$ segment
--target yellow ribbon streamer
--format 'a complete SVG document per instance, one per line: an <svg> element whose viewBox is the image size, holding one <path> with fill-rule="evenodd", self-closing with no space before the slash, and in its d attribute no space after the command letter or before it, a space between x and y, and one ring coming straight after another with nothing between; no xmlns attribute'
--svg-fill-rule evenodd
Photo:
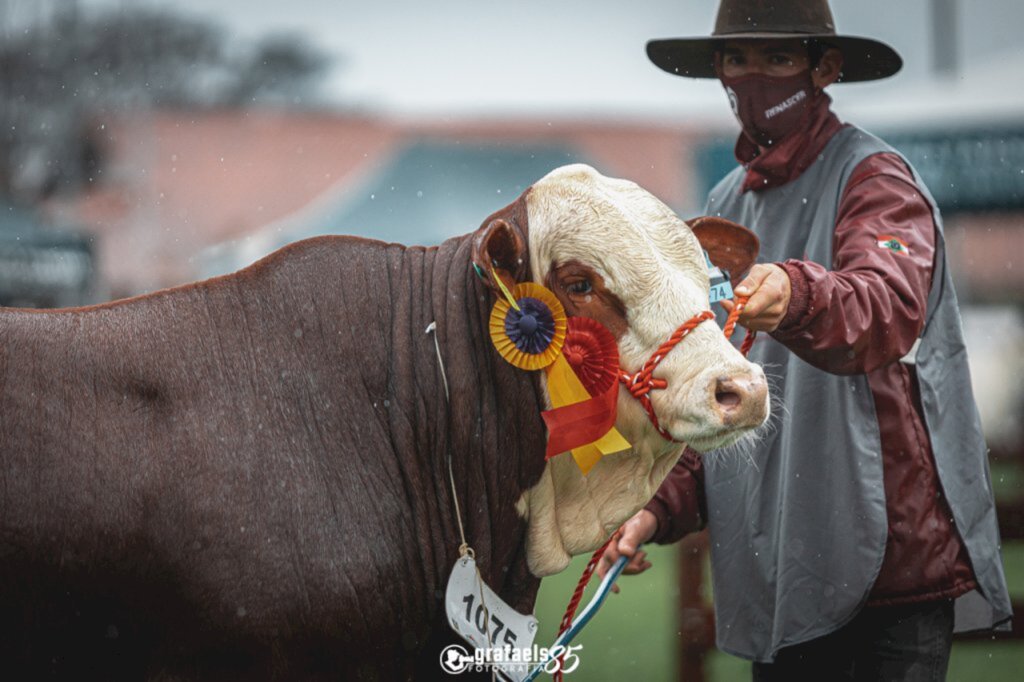
<svg viewBox="0 0 1024 682"><path fill-rule="evenodd" d="M516 300L501 279L493 265L491 267L492 275L499 288L510 304L516 311L520 311L520 308Z"/></svg>
<svg viewBox="0 0 1024 682"><path fill-rule="evenodd" d="M592 397L583 385L563 355L559 355L555 362L546 368L548 390L553 409L588 400ZM602 456L629 449L631 445L613 426L606 434L596 441L573 449L572 456L585 476Z"/></svg>

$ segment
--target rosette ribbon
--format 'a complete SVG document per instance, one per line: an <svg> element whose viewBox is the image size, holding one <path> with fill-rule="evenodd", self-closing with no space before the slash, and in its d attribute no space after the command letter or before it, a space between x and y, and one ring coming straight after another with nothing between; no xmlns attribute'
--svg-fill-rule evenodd
<svg viewBox="0 0 1024 682"><path fill-rule="evenodd" d="M602 325L593 319L578 317L567 319L563 306L553 293L541 285L530 282L520 283L509 290L494 273L502 294L494 304L489 321L490 337L499 354L513 366L526 370L545 369L552 409L541 413L550 434L544 458L548 459L563 452L570 452L585 476L602 456L629 449L630 445L614 427L617 411L619 360L615 337Z"/></svg>
<svg viewBox="0 0 1024 682"><path fill-rule="evenodd" d="M619 359L617 345L613 336L603 325L589 318L573 317L568 320L567 331L561 354L546 368L548 391L553 408L541 413L549 431L546 459L569 450L585 476L602 456L628 449L630 445L614 427L617 413Z"/></svg>
<svg viewBox="0 0 1024 682"><path fill-rule="evenodd" d="M546 367L560 357L567 324L564 308L554 294L543 286L530 282L518 283L511 291L501 285L505 296L494 303L489 322L489 330L492 341L501 356L515 367L526 370L534 370Z"/></svg>

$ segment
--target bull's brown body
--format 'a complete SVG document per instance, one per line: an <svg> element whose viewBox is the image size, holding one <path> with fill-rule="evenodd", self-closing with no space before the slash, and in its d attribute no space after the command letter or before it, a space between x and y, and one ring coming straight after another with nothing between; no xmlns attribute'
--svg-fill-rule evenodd
<svg viewBox="0 0 1024 682"><path fill-rule="evenodd" d="M538 585L525 566L525 525L514 512L515 499L538 479L544 467L540 388L534 378L503 363L485 335L491 296L471 270L469 238L454 239L435 249L408 248L349 238L320 238L293 245L237 274L121 302L67 311L0 311L0 663L4 679L398 679L439 674L435 651L450 637L443 611L443 586L460 544L444 458L450 451L468 536L489 584L519 609L530 609ZM452 395L448 406L427 324L436 320Z"/></svg>

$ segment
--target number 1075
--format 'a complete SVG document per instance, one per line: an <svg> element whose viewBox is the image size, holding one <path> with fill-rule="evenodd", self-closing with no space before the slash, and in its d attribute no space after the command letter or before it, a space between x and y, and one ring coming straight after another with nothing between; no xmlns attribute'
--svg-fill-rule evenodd
<svg viewBox="0 0 1024 682"><path fill-rule="evenodd" d="M462 600L466 605L466 620L475 626L481 635L487 635L487 620L488 612L483 603L477 604L474 611L475 594L468 594ZM506 626L495 614L491 613L492 630L490 638L491 642L496 643L500 642L506 645L514 646L518 635ZM504 639L500 639L502 630L504 630Z"/></svg>

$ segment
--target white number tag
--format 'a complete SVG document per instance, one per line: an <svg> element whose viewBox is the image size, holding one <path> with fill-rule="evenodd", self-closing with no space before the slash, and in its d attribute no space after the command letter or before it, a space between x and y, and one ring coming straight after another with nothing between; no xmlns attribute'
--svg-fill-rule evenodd
<svg viewBox="0 0 1024 682"><path fill-rule="evenodd" d="M507 604L492 590L478 579L475 561L469 556L463 556L457 560L448 582L446 594L446 610L449 622L454 630L465 640L477 649L531 649L539 622L534 616L521 614ZM530 666L511 662L501 662L494 665L496 669L513 682L523 679L529 671ZM481 584L484 598L481 602ZM491 644L488 644L488 630Z"/></svg>

